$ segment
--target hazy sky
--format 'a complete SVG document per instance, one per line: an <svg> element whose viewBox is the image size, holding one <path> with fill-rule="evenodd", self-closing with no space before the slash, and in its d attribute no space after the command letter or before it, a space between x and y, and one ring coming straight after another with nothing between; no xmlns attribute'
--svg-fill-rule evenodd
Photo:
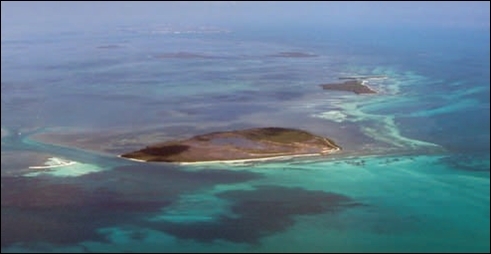
<svg viewBox="0 0 491 254"><path fill-rule="evenodd" d="M2 39L6 36L26 34L43 31L64 31L85 29L89 30L111 25L150 24L168 23L186 25L212 25L229 28L236 26L279 25L286 25L297 24L304 25L335 26L340 27L344 26L359 27L365 26L380 27L389 26L393 27L416 26L445 27L477 27L490 29L490 1L474 2L416 2L362 2L266 2L203 1L193 2L186 1L180 2L73 2L68 1L54 2L19 2L1 1L1 17Z"/></svg>

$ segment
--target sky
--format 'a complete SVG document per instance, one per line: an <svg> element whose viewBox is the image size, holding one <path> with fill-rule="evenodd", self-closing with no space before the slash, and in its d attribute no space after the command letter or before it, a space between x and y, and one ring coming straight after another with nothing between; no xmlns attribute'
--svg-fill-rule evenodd
<svg viewBox="0 0 491 254"><path fill-rule="evenodd" d="M45 32L89 30L110 26L142 24L167 24L200 26L211 25L229 29L234 27L289 26L297 25L331 27L374 27L378 28L391 27L421 26L449 28L483 28L489 31L490 21L490 1L472 2L463 1L459 2L450 1L446 2L432 1L425 2L413 1L376 2L354 1L339 2L325 1L290 1L286 2L266 1L261 2L245 1L199 1L195 2L185 1L139 1L129 2L97 1L91 2L67 1L53 2L47 1L31 2L1 1L1 20L2 40L8 37L19 36Z"/></svg>

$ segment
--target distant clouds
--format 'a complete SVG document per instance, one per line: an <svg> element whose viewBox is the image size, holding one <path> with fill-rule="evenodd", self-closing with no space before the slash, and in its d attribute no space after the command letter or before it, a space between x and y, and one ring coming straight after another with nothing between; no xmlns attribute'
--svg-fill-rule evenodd
<svg viewBox="0 0 491 254"><path fill-rule="evenodd" d="M337 27L344 26L356 27L371 26L382 28L386 26L396 27L411 26L459 27L469 27L490 28L490 1L476 2L440 2L434 1L418 2L414 1L374 2L354 1L341 2L321 1L289 1L285 2L265 1L258 2L248 1L159 1L155 2L151 1L115 2L109 1L87 2L55 1L25 2L1 1L1 15L2 37L15 34L19 35L46 31L77 30L86 30L97 29L105 26L153 23L171 23L181 25L211 25L223 27L230 26L241 26L296 25Z"/></svg>

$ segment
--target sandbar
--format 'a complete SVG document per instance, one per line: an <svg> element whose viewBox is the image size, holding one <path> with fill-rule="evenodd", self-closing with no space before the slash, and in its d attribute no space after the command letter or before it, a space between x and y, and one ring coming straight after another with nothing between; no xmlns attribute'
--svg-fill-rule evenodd
<svg viewBox="0 0 491 254"><path fill-rule="evenodd" d="M76 162L74 161L69 161L65 160L55 157L51 157L46 161L44 166L29 166L29 169L46 169L59 167L68 166L76 164Z"/></svg>

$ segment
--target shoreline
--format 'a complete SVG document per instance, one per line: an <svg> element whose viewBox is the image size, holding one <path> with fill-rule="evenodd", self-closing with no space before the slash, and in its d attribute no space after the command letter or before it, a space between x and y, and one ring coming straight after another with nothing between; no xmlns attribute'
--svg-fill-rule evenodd
<svg viewBox="0 0 491 254"><path fill-rule="evenodd" d="M360 85L363 86L364 86L368 89L372 91L373 91L374 94L378 94L379 92L375 89L374 89L367 84L369 83L368 80L363 80Z"/></svg>
<svg viewBox="0 0 491 254"><path fill-rule="evenodd" d="M192 165L211 164L215 164L219 163L228 164L244 163L253 162L263 161L263 162L279 160L285 159L286 160L294 158L302 157L306 157L323 156L327 154L331 154L337 152L341 150L340 148L336 148L331 151L323 153L296 154L290 155L282 155L267 157L251 158L241 159L219 160L202 161L188 162L163 162L178 165ZM161 162L148 161L131 158L121 157L123 156L119 155L117 157L137 162L154 163L163 163Z"/></svg>
<svg viewBox="0 0 491 254"><path fill-rule="evenodd" d="M257 162L261 161L263 162L279 160L284 159L286 160L299 157L306 157L321 156L324 154L314 153L312 154L308 154L288 155L284 155L269 157L257 158L243 159L221 160L206 161L188 162L175 162L179 165L191 165L212 164L221 163L226 164L235 164L240 163Z"/></svg>
<svg viewBox="0 0 491 254"><path fill-rule="evenodd" d="M415 156L424 154L425 155L445 155L447 152L443 150L436 151L423 151L425 152L411 150L389 151L385 151L382 153L375 153L359 151L353 151L340 153L336 153L342 150L338 148L334 150L326 153L295 154L297 155L281 155L277 156L256 158L244 159L220 160L201 161L189 162L162 162L148 161L122 157L121 155L117 155L117 157L128 160L143 163L162 164L166 164L187 166L213 164L229 164L229 165L253 162L266 162L283 161L295 158L306 158L310 157L331 159L335 160L352 159L361 157L396 156Z"/></svg>

